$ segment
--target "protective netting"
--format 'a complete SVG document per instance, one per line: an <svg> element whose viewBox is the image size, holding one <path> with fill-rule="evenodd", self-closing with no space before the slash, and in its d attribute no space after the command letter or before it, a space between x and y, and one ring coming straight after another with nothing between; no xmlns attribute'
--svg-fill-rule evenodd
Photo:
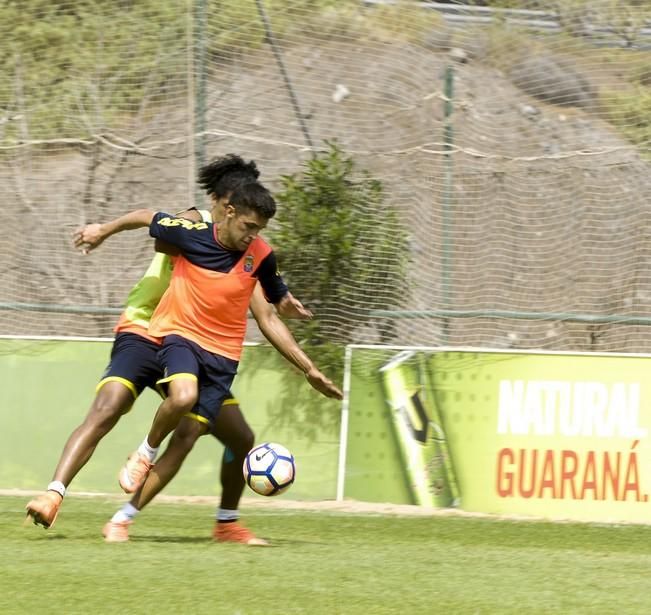
<svg viewBox="0 0 651 615"><path fill-rule="evenodd" d="M202 201L193 184L199 164L231 151L257 161L265 184L277 191L280 176L299 173L307 161L333 139L353 158L360 177L365 170L384 185L385 202L398 209L411 246L406 292L380 277L373 288L342 277L342 297L381 299L388 309L364 315L343 301L317 313L325 331L336 337L344 321L349 342L651 352L651 250L648 239L651 186L651 7L644 1L509 2L525 12L447 4L341 1L91 0L9 0L0 6L0 181L5 211L0 246L6 264L0 273L0 330L3 334L108 336L129 288L143 273L153 246L145 231L121 234L84 259L71 249L70 232L81 222L102 221L142 206L173 212ZM310 268L319 253L298 253L290 268ZM374 241L372 229L357 242Z"/></svg>

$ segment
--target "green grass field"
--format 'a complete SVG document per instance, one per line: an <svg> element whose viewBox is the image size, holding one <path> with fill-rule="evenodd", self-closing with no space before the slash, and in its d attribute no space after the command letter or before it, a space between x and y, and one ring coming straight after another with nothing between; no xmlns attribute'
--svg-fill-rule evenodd
<svg viewBox="0 0 651 615"><path fill-rule="evenodd" d="M132 541L124 544L104 544L99 530L117 507L115 500L68 497L55 528L47 531L31 525L22 527L26 498L0 497L0 613L108 614L153 613L265 614L318 613L330 614L505 613L651 613L651 526L607 526L510 521L450 516L434 517L246 508L243 515L248 526L274 542L274 548L258 548L213 543L210 539L213 509L212 505L155 503L140 515L131 531Z"/></svg>

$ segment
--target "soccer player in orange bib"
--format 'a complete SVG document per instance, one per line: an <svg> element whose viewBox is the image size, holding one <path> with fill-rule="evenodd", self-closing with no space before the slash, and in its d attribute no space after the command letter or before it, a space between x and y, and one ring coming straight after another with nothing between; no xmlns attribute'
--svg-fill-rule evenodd
<svg viewBox="0 0 651 615"><path fill-rule="evenodd" d="M275 213L275 204L269 192L259 184L245 184L234 190L225 209L225 218L221 224L190 223L180 218L146 210L135 211L109 224L114 232L149 225L151 236L174 246L181 253L174 258L174 268L170 285L155 311L149 329L150 334L165 339L158 357L166 373L159 383L168 385L168 396L160 406L148 435L120 473L120 483L126 492L137 492L131 502L118 512L104 528L105 539L111 542L128 540L128 527L134 517L174 476L197 439L215 424L223 400L231 396L230 389L244 341L248 304L255 285L259 281L267 299L286 315L310 318L310 312L292 297L277 271L273 250L257 235ZM221 541L220 534L237 530L246 544L266 544L241 525L217 524L214 537ZM151 472L160 443L176 427L168 448ZM81 237L92 248L95 240L91 237ZM340 392L333 387L331 396L340 397Z"/></svg>
<svg viewBox="0 0 651 615"><path fill-rule="evenodd" d="M145 480L160 445L165 437L175 428L183 415L193 410L209 424L214 420L216 410L229 395L242 350L246 328L246 317L251 296L258 279L269 302L275 304L291 300L287 287L277 271L275 257L271 248L258 234L275 213L275 203L270 193L260 184L250 183L238 187L230 197L224 221L218 225L202 222L193 223L162 212L139 210L125 216L119 226L124 229L149 226L151 235L178 248L181 253L174 258L174 267L170 284L153 314L149 329L149 334L164 340L158 357L165 373L159 384L167 384L168 396L159 407L147 437L138 450L133 453L120 473L120 484L127 493L134 493ZM305 318L311 315L297 301L296 308Z"/></svg>
<svg viewBox="0 0 651 615"><path fill-rule="evenodd" d="M144 387L158 388L155 382L163 376L157 357L161 341L147 333L152 313L169 284L171 273L170 257L157 252L143 279L131 290L125 309L116 328L116 338L111 355L111 362L97 388L96 397L86 419L69 437L47 492L27 504L28 516L46 528L53 525L68 484L89 459L100 440L129 409ZM230 397L224 400L222 412L218 412L211 433L226 445L221 472L222 500L216 514L215 538L247 543L247 530L237 523L239 500L244 486L240 471L241 461L253 442L253 435L240 410L236 400ZM259 174L253 162L246 163L239 157L231 154L215 160L200 170L199 181L212 200L213 212L189 210L182 214L186 224L223 217L225 205L234 188L244 182L254 181ZM255 288L251 309L262 331L282 355L304 372L310 384L325 396L340 398L342 392L321 373L296 343L292 335L265 300L259 286ZM108 225L86 225L85 233L93 242L86 242L80 234L75 243L85 251L100 244L103 240L118 229ZM289 312L297 312L290 300ZM201 420L199 415L192 414L196 419ZM127 526L115 526L120 530Z"/></svg>

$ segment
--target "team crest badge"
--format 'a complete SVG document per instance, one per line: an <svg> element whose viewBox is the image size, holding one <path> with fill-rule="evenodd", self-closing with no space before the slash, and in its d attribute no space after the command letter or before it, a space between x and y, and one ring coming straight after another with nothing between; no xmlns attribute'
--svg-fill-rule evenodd
<svg viewBox="0 0 651 615"><path fill-rule="evenodd" d="M243 268L245 272L249 273L253 271L253 265L254 259L253 255L246 255L245 260Z"/></svg>

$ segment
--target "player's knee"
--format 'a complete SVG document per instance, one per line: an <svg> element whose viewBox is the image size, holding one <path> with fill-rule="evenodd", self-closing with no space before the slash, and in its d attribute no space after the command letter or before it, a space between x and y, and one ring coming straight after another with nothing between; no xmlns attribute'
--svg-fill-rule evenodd
<svg viewBox="0 0 651 615"><path fill-rule="evenodd" d="M196 403L198 398L196 387L190 386L188 387L180 387L175 390L171 396L171 402L176 413L183 414L190 411Z"/></svg>
<svg viewBox="0 0 651 615"><path fill-rule="evenodd" d="M130 406L129 402L120 396L104 395L98 395L94 401L90 411L85 420L87 426L98 428L110 428L117 422L120 417Z"/></svg>

